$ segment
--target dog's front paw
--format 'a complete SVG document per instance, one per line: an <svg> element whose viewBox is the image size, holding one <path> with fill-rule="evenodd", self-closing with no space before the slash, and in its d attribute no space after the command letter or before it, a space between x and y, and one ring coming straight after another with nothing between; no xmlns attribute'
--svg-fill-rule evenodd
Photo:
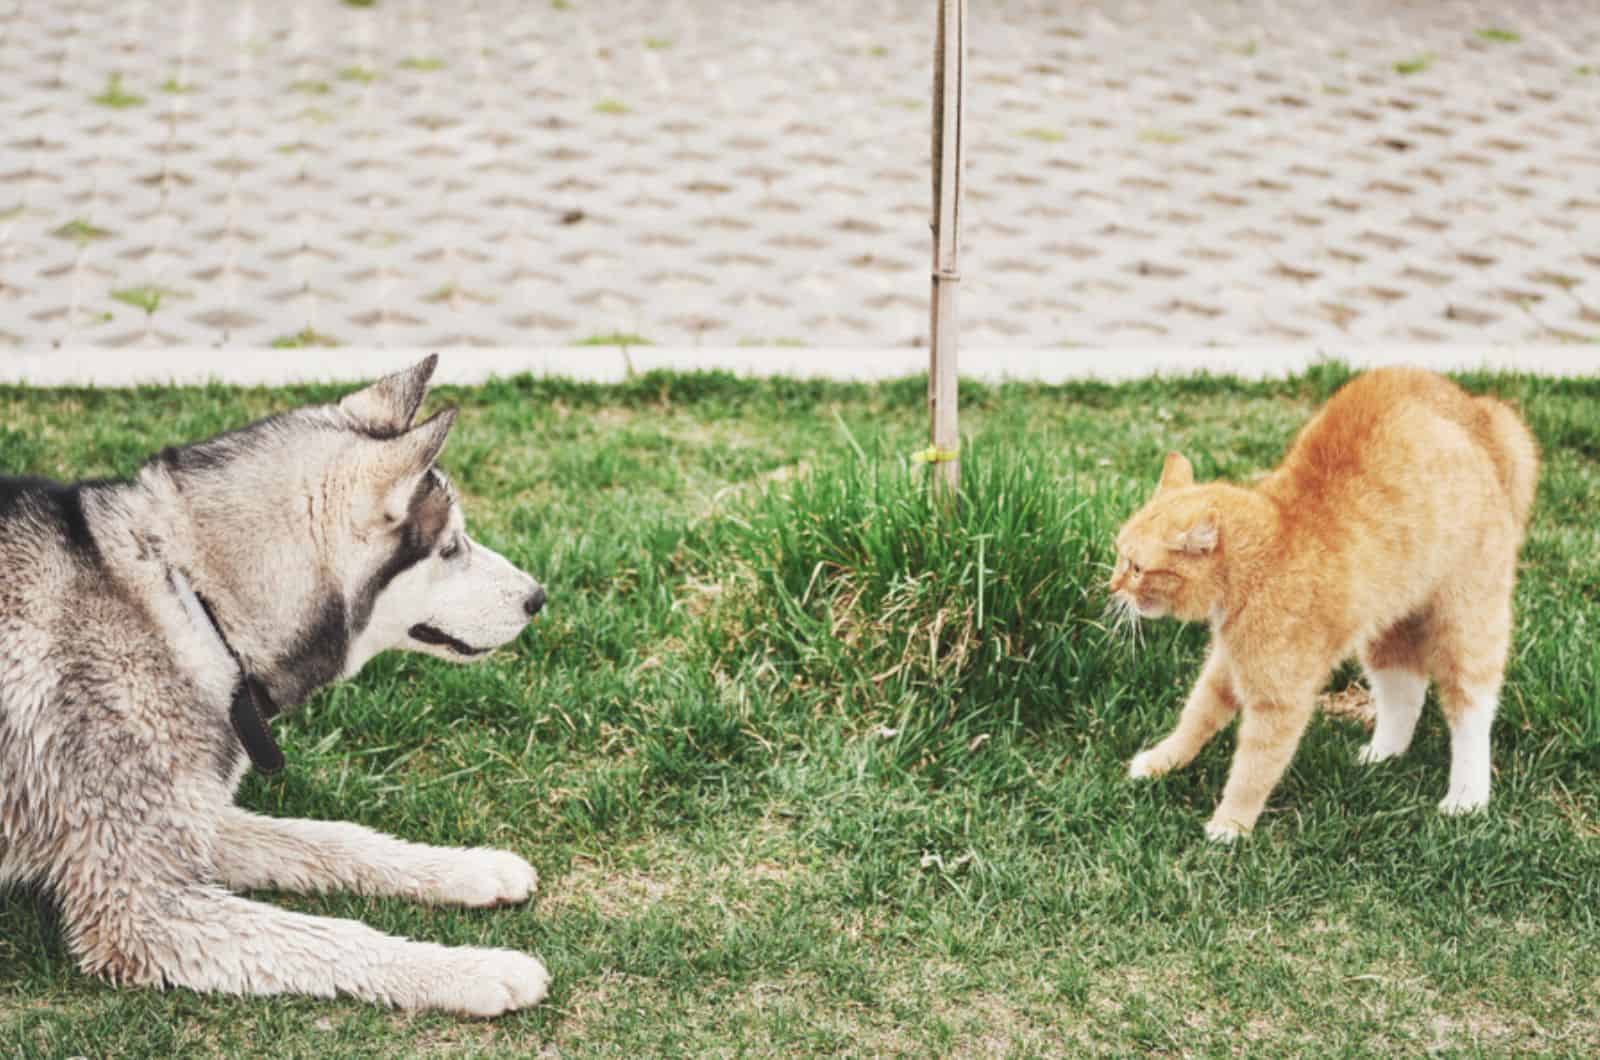
<svg viewBox="0 0 1600 1060"><path fill-rule="evenodd" d="M439 902L474 907L483 907L526 902L537 887L538 875L535 869L519 856L505 851L490 849L469 849L450 852L450 860L440 876L434 899Z"/></svg>
<svg viewBox="0 0 1600 1060"><path fill-rule="evenodd" d="M548 993L549 975L543 964L537 959L514 951L497 949L468 948L448 951L445 966L431 985L433 992L426 1006L477 1018L492 1018L509 1011L530 1007L542 1001Z"/></svg>

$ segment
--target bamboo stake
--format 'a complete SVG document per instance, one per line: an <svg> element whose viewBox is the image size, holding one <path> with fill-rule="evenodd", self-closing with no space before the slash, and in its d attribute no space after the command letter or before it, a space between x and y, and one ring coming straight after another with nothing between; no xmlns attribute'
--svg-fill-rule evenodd
<svg viewBox="0 0 1600 1060"><path fill-rule="evenodd" d="M934 477L948 498L954 500L959 482L959 439L957 419L957 326L958 247L963 146L961 129L964 94L966 0L939 0L935 55L933 119L932 123L933 237L929 378L930 448L926 456L935 464Z"/></svg>

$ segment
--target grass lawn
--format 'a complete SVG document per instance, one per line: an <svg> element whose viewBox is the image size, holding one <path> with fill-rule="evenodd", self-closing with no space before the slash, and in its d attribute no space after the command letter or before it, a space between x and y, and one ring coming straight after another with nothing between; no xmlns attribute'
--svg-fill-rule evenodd
<svg viewBox="0 0 1600 1060"><path fill-rule="evenodd" d="M1443 820L1448 745L1431 706L1410 755L1373 769L1357 766L1358 721L1317 718L1253 837L1229 850L1207 844L1200 829L1220 793L1234 741L1225 733L1187 771L1146 786L1125 779L1126 760L1169 728L1202 656L1204 630L1154 623L1138 646L1109 632L1102 618L1112 532L1153 487L1165 449L1182 447L1203 477L1246 476L1277 461L1293 432L1344 377L1333 367L1287 383L963 388L966 499L951 526L935 524L907 455L924 444L923 382L875 387L664 375L613 388L520 380L436 395L464 407L446 458L478 536L532 570L550 590L548 610L518 642L475 669L391 654L277 726L290 766L274 780L247 779L242 803L273 814L352 819L416 841L508 846L542 871L541 895L529 907L469 913L340 896L267 899L432 941L517 947L543 956L555 980L545 1006L488 1024L393 1012L349 1001L246 1000L109 988L75 971L45 901L25 892L0 897L0 1056L389 1055L404 1053L541 1056L1252 1054L1600 1054L1600 382L1467 379L1520 402L1545 448L1545 472L1518 593L1518 631L1494 745L1495 791L1487 814ZM153 451L334 390L0 391L0 469L63 477L126 474Z"/></svg>

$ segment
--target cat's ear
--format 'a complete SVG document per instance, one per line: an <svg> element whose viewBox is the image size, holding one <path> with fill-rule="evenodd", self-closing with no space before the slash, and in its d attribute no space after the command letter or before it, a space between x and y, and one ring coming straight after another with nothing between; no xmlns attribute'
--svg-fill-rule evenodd
<svg viewBox="0 0 1600 1060"><path fill-rule="evenodd" d="M1158 487L1158 493L1171 489L1187 487L1194 484L1193 468L1189 461L1178 452L1172 451L1166 455L1162 473Z"/></svg>
<svg viewBox="0 0 1600 1060"><path fill-rule="evenodd" d="M1180 535L1175 546L1176 550L1192 555L1207 555L1216 548L1219 541L1219 524L1218 513L1215 508L1209 508L1201 517Z"/></svg>

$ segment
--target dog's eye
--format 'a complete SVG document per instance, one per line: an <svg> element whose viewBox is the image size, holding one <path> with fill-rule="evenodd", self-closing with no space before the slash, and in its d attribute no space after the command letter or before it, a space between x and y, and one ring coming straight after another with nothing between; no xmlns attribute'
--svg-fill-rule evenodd
<svg viewBox="0 0 1600 1060"><path fill-rule="evenodd" d="M1138 576L1142 574L1142 569L1140 565L1130 560L1129 563L1131 572L1134 576Z"/></svg>
<svg viewBox="0 0 1600 1060"><path fill-rule="evenodd" d="M451 559L460 554L462 546L459 539L455 539L440 552L441 559Z"/></svg>

